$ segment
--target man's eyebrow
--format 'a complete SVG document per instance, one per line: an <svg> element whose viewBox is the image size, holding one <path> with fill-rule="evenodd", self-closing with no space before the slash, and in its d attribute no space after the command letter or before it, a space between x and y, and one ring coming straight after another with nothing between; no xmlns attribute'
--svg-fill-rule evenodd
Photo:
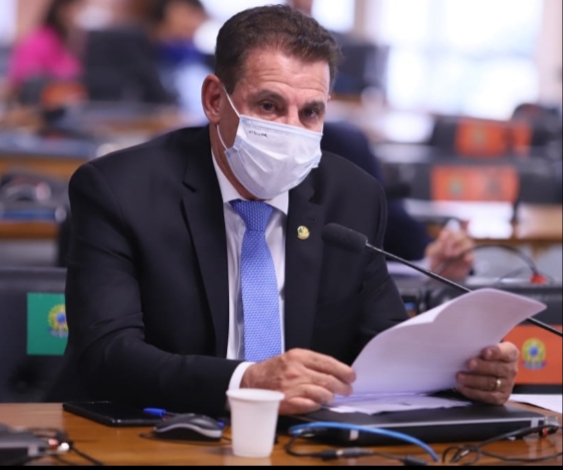
<svg viewBox="0 0 563 470"><path fill-rule="evenodd" d="M269 99L279 101L285 101L285 98L280 94L276 92L269 90L261 90L257 92L250 95L250 98L254 100Z"/></svg>
<svg viewBox="0 0 563 470"><path fill-rule="evenodd" d="M321 113L324 113L326 108L326 102L322 100L315 100L305 104L304 108L314 108L318 109Z"/></svg>

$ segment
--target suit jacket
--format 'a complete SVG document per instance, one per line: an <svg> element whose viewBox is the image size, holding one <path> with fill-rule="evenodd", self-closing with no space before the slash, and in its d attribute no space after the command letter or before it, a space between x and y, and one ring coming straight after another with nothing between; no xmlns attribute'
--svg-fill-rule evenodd
<svg viewBox="0 0 563 470"><path fill-rule="evenodd" d="M402 199L388 199L387 204L388 212L387 227L384 240L384 249L393 254L412 261L424 258L427 245L433 241L423 223L415 219L407 212ZM340 155L351 161L384 184L386 179L384 171L365 134L358 128L346 122L327 122L325 124L321 145L324 150Z"/></svg>
<svg viewBox="0 0 563 470"><path fill-rule="evenodd" d="M224 412L226 388L239 361L225 359L229 326L227 252L222 199L210 152L209 129L205 127L177 130L142 144L92 161L78 168L69 185L72 220L72 239L68 259L66 297L69 338L63 372L49 398L53 401L84 399L111 399L143 406L161 406L174 411L196 411L215 415ZM350 364L368 340L379 332L407 318L400 295L388 273L383 256L366 253L355 254L322 243L321 235L324 225L334 221L366 234L374 245L381 246L385 230L386 206L381 184L341 157L325 152L319 165L299 186L290 191L286 243L286 270L284 323L286 349L306 348L330 355ZM298 227L305 225L311 234L305 241L297 237Z"/></svg>

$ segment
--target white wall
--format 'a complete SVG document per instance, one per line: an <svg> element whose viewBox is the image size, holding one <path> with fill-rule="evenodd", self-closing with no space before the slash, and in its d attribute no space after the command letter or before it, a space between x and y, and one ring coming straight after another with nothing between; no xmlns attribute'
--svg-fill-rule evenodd
<svg viewBox="0 0 563 470"><path fill-rule="evenodd" d="M548 104L557 102L561 106L562 98L562 82L561 78L562 70L562 44L563 40L562 35L563 28L562 23L562 17L563 13L562 8L563 2L560 0L544 0L543 21L543 25L537 49L536 59L539 73L540 93L539 100Z"/></svg>
<svg viewBox="0 0 563 470"><path fill-rule="evenodd" d="M0 45L7 44L11 43L15 35L16 29L16 0L0 0Z"/></svg>

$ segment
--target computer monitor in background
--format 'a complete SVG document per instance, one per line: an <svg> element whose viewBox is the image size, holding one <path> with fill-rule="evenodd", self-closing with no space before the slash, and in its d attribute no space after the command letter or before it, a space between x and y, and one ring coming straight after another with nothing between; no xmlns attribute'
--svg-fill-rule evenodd
<svg viewBox="0 0 563 470"><path fill-rule="evenodd" d="M339 41L343 58L337 73L333 89L334 95L347 96L359 96L367 89L371 89L381 94L382 98L386 96L386 87L387 67L389 51L389 47L358 39L338 36Z"/></svg>

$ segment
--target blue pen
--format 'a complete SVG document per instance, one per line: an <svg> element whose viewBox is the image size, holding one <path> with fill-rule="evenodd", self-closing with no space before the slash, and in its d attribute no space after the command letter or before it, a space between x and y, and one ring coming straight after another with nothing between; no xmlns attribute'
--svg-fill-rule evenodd
<svg viewBox="0 0 563 470"><path fill-rule="evenodd" d="M176 416L176 413L172 413L165 410L166 409L154 408L144 408L143 410L144 412L158 417L165 418Z"/></svg>

